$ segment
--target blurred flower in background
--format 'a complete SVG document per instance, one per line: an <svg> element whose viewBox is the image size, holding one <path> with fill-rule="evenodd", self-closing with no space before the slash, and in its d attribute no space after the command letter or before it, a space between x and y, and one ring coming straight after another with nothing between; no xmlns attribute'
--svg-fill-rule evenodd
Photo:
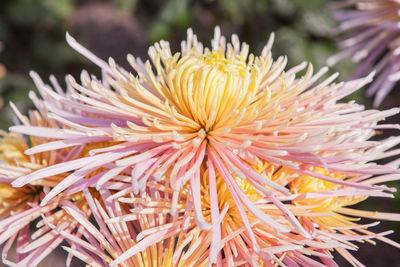
<svg viewBox="0 0 400 267"><path fill-rule="evenodd" d="M397 85L400 78L400 2L391 0L360 0L356 1L339 1L327 4L332 9L334 18L341 24L334 30L334 34L340 37L339 47L343 50L328 59L328 64L333 65L345 58L350 58L359 65L352 78L358 78L372 71L377 71L376 78L367 91L367 96L371 96L375 95L373 105L377 108L393 88Z"/></svg>

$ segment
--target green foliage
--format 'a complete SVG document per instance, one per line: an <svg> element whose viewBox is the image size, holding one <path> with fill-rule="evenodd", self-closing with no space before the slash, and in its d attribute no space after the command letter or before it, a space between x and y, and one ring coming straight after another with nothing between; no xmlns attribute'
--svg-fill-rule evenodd
<svg viewBox="0 0 400 267"><path fill-rule="evenodd" d="M137 4L137 0L114 0L115 4L117 8L120 12L125 12L129 13L130 12L134 12Z"/></svg>
<svg viewBox="0 0 400 267"><path fill-rule="evenodd" d="M9 16L13 22L22 25L27 25L33 23L43 22L50 23L56 23L58 19L62 19L69 15L73 7L73 0L59 0L55 1L51 0L17 0L8 2L11 4L6 5L6 12Z"/></svg>
<svg viewBox="0 0 400 267"><path fill-rule="evenodd" d="M159 17L155 23L150 27L149 32L149 37L152 42L158 41L162 39L167 39L170 35L173 27L185 28L191 21L193 15L190 11L189 6L189 0L168 0L160 13Z"/></svg>

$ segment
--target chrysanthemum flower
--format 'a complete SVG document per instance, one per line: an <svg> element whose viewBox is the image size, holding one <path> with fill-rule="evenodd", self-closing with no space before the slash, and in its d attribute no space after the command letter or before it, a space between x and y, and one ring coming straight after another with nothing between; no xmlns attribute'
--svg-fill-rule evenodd
<svg viewBox="0 0 400 267"><path fill-rule="evenodd" d="M387 0L359 0L355 1L339 1L330 5L334 11L334 17L341 23L334 33L344 38L338 44L344 50L328 59L328 64L332 65L345 58L351 57L354 62L361 63L352 77L359 78L373 70L377 71L377 78L369 87L367 93L370 96L375 95L374 106L379 106L392 89L397 83L400 78L400 30L399 26L400 20L399 9L400 11L400 5L399 1Z"/></svg>
<svg viewBox="0 0 400 267"><path fill-rule="evenodd" d="M344 83L334 83L337 73L317 83L326 72L326 67L314 74L310 64L302 77L297 74L308 66L304 63L285 72L286 58L281 56L274 62L271 57L273 34L259 57L249 53L249 47L234 35L229 44L217 28L210 48L204 48L190 29L187 40L182 42L181 53L172 54L167 42L161 41L149 49L150 61L143 62L129 55L128 60L136 72L137 76L121 68L111 58L108 65L67 36L69 44L100 66L104 75L102 80L83 72L80 85L71 77L66 77L69 97L62 94L58 84L54 83L56 91L42 82L36 74L32 76L52 117L61 125L68 126L66 130L25 125L11 127L12 131L30 135L60 139L33 147L25 152L29 155L113 139L117 144L90 150L87 157L63 162L18 178L12 185L21 186L51 176L70 171L74 172L52 189L42 200L42 206L67 189L73 190L95 187L100 191L106 183L118 182L119 176L129 174L130 183L118 188L120 195L129 193L138 194L146 191L148 182L168 182L172 190L170 210L172 218L178 216L179 199L183 189L189 191L196 225L201 230L219 233L221 209L212 210L211 220L207 220L203 212L205 208L201 200L205 193L201 189L200 183L207 161L210 170L208 191L210 207L219 207L220 195L216 183L218 174L232 197L232 202L248 236L246 243L251 245L254 253L260 253L260 245L250 223L256 218L265 226L281 234L287 233L305 238L312 238L311 231L303 226L287 203L293 196L287 184L273 179L268 179L252 167L260 161L337 185L327 192L335 194L344 191L349 195L376 196L392 196L387 191L394 191L386 186L368 183L365 179L377 175L393 174L392 179L398 179L398 166L382 165L370 162L399 152L385 151L398 143L400 139L394 139L389 142L369 141L378 128L398 128L398 125L376 125L379 121L399 111L395 109L385 111L365 110L363 106L351 102L342 104L336 102L372 80L371 76ZM275 217L252 200L236 178L244 180L256 190L262 200L276 208L282 216ZM213 243L213 263L218 242L218 234ZM95 178L86 179L92 172L102 170ZM330 173L338 173L346 179L339 179ZM320 173L317 168L324 168L326 172ZM370 153L377 148L381 153Z"/></svg>
<svg viewBox="0 0 400 267"><path fill-rule="evenodd" d="M37 180L18 188L12 187L11 183L17 179L35 171L87 154L83 145L74 149L65 149L43 152L32 155L23 154L29 147L28 143L32 145L39 145L51 140L47 138L30 137L28 142L18 133L1 133L0 148L0 244L4 244L2 255L3 263L12 266L35 266L63 242L64 238L53 229L55 227L73 235L80 235L75 231L80 227L79 223L60 208L60 204L68 206L73 203L83 211L85 216L90 216L91 212L81 191L61 194L51 201L43 205L39 205L47 192L68 177L68 173L61 173ZM39 127L50 126L56 129L57 125L55 121L47 118L37 111L32 111L29 119L21 115L13 104L12 106L23 124ZM43 106L40 101L35 101L40 111ZM13 253L9 253L13 248L13 243L16 243L16 249ZM31 93L33 100L38 99ZM73 258L69 256L68 263ZM7 256L11 254L15 256Z"/></svg>
<svg viewBox="0 0 400 267"><path fill-rule="evenodd" d="M42 154L37 154L33 156L26 156L24 152L28 147L23 138L17 134L13 133L7 134L0 140L0 158L2 162L0 170L0 244L6 243L3 249L2 259L4 263L11 266L31 266L36 265L64 240L46 227L43 227L43 222L37 224L38 229L35 233L31 235L30 230L30 226L36 224L42 215L48 215L50 220L56 223L65 223L66 219L57 210L58 205L56 201L52 201L42 207L38 206L45 193L44 189L55 185L67 176L61 175L48 178L42 181L38 181L34 184L28 184L20 188L13 188L10 183L15 179L33 171L52 164L58 163L65 154L59 154L55 151ZM11 262L7 255L16 239L17 241L15 264ZM69 220L70 226L64 225L65 230L71 232L74 228L78 226L76 222Z"/></svg>

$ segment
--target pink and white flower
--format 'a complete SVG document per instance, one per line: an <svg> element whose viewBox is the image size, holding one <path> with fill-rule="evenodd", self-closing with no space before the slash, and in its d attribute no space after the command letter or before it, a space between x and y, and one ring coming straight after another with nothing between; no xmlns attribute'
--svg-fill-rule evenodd
<svg viewBox="0 0 400 267"><path fill-rule="evenodd" d="M13 126L9 130L23 134L56 139L30 148L25 153L29 155L60 149L74 149L83 145L90 148L86 156L61 162L25 175L12 182L13 186L20 187L67 171L72 173L51 189L41 201L41 205L48 204L62 192L72 193L95 187L97 191L114 190L117 197L132 193L135 197L149 191L149 183L159 183L170 188L168 210L172 219L180 218L183 209L192 212L196 229L209 233L211 262L217 262L222 242L220 238L223 209L217 179L225 186L225 192L229 192L238 219L246 232L243 238L257 256L262 250L263 239L257 238L258 233L253 224L255 220L278 235L297 237L302 240L313 240L313 232L289 202L299 195L292 191L286 179L270 179L255 168L261 162L297 175L304 175L337 185L321 195L339 196L391 197L394 189L370 181L376 177L389 177L392 181L400 178L397 164L380 165L372 161L398 154L399 150L389 150L399 142L400 138L393 138L383 141L370 141L377 129L393 128L398 129L399 125L377 124L387 117L397 113L398 109L382 111L368 110L354 102L342 103L336 102L372 81L372 74L353 81L335 83L336 73L318 82L326 72L326 67L315 73L311 64L303 63L285 72L286 58L280 57L274 61L270 52L274 36L270 37L260 56L250 55L248 45L239 41L235 34L228 43L217 26L210 48L205 48L189 28L187 40L182 42L180 52L173 54L164 40L149 48L150 60L143 62L129 54L127 58L134 70L130 71L121 68L111 58L108 64L91 53L67 35L69 44L100 67L103 74L101 79L82 71L80 84L70 76L66 77L68 93L64 94L55 80L51 80L54 88L44 83L35 73L31 74L42 97L44 105L60 128L27 125ZM241 186L241 178L256 191L263 203L272 207L280 216L276 216L252 199ZM205 215L204 195L209 195L210 217ZM130 249L128 254L120 254L116 260L120 262L136 254ZM189 200L184 206L180 205L180 199L185 190ZM209 173L205 188L201 188L201 179L205 173ZM160 234L149 237L157 240L167 237ZM346 178L337 179L337 173ZM89 231L90 227L85 221L85 228ZM306 68L304 76L298 74ZM104 142L100 147L93 145Z"/></svg>

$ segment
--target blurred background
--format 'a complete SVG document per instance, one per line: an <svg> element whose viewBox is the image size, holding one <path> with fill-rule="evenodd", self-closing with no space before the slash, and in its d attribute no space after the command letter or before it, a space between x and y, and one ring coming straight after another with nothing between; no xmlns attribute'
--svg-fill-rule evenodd
<svg viewBox="0 0 400 267"><path fill-rule="evenodd" d="M27 95L29 91L35 88L28 74L29 70L36 70L45 81L53 73L63 85L64 76L69 73L78 78L82 68L99 75L99 70L92 64L69 47L65 41L65 35L67 31L91 51L106 60L111 56L121 65L129 69L125 56L129 53L147 59L147 48L151 44L162 39L170 41L173 51L178 51L181 40L186 38L186 28L191 27L205 45L209 45L215 25L220 25L223 33L227 36L237 32L241 40L250 44L251 52L258 54L268 39L270 33L275 31L276 39L273 49L273 56L287 55L289 68L304 61L311 61L317 70L325 65L326 59L337 51L330 33L336 25L325 8L327 0L185 0L0 0L0 129L6 130L12 123L12 114L8 105L9 101L14 102L24 114L32 105ZM361 250L353 254L367 266L400 266L400 254L398 250L378 241L378 247L368 244L360 244ZM364 209L400 212L400 195L394 200L383 200L372 199L359 206ZM339 81L348 79L355 67L350 61L343 61L329 71L340 72ZM393 229L397 232L389 237L400 242L400 227L398 223L382 222L374 231ZM65 255L61 252L48 258L41 266L65 266ZM350 97L371 108L371 101L364 97L364 92L360 90ZM380 108L394 107L399 96L394 89L392 94ZM340 267L349 265L336 254ZM382 136L400 133L387 131ZM397 123L400 117L389 119ZM73 261L74 266L80 266L77 261Z"/></svg>

